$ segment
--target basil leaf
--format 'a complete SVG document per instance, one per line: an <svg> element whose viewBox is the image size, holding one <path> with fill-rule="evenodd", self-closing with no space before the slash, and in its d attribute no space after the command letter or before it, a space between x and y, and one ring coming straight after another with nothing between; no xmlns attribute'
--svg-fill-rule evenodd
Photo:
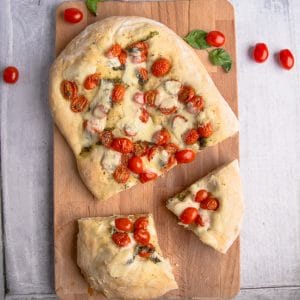
<svg viewBox="0 0 300 300"><path fill-rule="evenodd" d="M232 60L227 51L222 48L217 48L219 49L215 49L209 52L209 58L211 62L213 65L222 66L225 71L225 72L229 72L231 68L232 64Z"/></svg>
<svg viewBox="0 0 300 300"><path fill-rule="evenodd" d="M98 2L102 1L100 0L86 0L86 3L87 7L91 13L92 12L96 17L97 15L97 6Z"/></svg>
<svg viewBox="0 0 300 300"><path fill-rule="evenodd" d="M210 44L209 46L206 41L207 32L206 32L202 30L194 30L190 32L184 37L184 39L188 44L194 48L199 49L205 49L210 48Z"/></svg>

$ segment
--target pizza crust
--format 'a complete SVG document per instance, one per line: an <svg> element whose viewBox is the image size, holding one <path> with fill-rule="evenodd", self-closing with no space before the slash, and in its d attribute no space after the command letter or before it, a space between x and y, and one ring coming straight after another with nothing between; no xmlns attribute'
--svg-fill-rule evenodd
<svg viewBox="0 0 300 300"><path fill-rule="evenodd" d="M200 189L206 189L210 192L219 200L220 204L219 208L215 211L209 213L210 217L210 226L205 230L199 230L199 226L193 225L188 226L183 225L188 229L193 231L199 238L202 242L214 248L222 253L226 253L239 234L244 212L244 203L243 199L241 181L239 173L238 161L234 159L234 161L215 170L199 180L189 187L183 193L187 192L193 195ZM175 196L167 201L167 208L177 215L178 211L175 207L178 198Z"/></svg>
<svg viewBox="0 0 300 300"><path fill-rule="evenodd" d="M159 35L149 41L152 55L148 57L147 66L148 70L157 57L164 56L169 58L173 66L167 77L195 87L196 93L202 95L205 100L207 114L215 116L214 132L207 140L206 146L212 146L233 135L238 131L238 120L227 103L221 95L193 49L171 30L159 22L140 17L110 17L89 26L69 43L69 44L56 59L50 71L49 98L52 115L58 127L72 149L77 161L78 169L82 179L97 199L104 200L132 185L130 183L126 185L116 183L112 177L104 173L101 166L93 166L94 156L82 158L80 154L85 145L82 137L83 133L83 116L79 113L73 113L70 109L70 102L64 99L61 92L61 82L65 79L74 78L82 83L86 76L94 72L101 72L102 77L117 77L121 75L120 71L112 71L106 65L104 55L106 50L110 48L112 44L118 42L122 47L126 47L129 43L142 39L152 31L158 31ZM151 77L145 86L146 90L156 87L166 79ZM88 97L93 97L97 91L87 91L80 87L79 94L83 93ZM114 124L118 114L110 114L106 124ZM131 182L137 182L133 177Z"/></svg>
<svg viewBox="0 0 300 300"><path fill-rule="evenodd" d="M79 230L77 242L77 263L81 270L83 275L91 287L96 291L101 292L108 298L137 299L147 299L159 297L171 290L178 288L177 284L172 273L171 267L168 260L162 257L161 250L158 244L156 232L152 215L147 215L151 229L151 238L150 242L154 245L157 252L162 261L157 263L141 258L137 256L133 262L129 264L126 263L132 256L133 249L129 248L120 248L114 244L111 238L111 223L114 222L115 216L107 217L86 218L78 220ZM120 217L128 217L134 220L143 215L133 215L129 216L117 216Z"/></svg>

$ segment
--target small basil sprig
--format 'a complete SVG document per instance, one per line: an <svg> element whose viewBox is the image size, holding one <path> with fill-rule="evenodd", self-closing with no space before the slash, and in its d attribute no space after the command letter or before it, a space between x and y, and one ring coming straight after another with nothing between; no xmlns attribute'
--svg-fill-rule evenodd
<svg viewBox="0 0 300 300"><path fill-rule="evenodd" d="M96 17L97 15L97 6L98 2L104 1L102 0L86 0L86 5L90 12L92 12Z"/></svg>
<svg viewBox="0 0 300 300"><path fill-rule="evenodd" d="M230 56L227 51L222 48L219 48L209 51L209 59L213 65L222 66L223 69L228 73L230 70L232 66L232 60Z"/></svg>
<svg viewBox="0 0 300 300"><path fill-rule="evenodd" d="M187 34L184 38L184 39L188 44L194 48L199 49L206 49L211 47L206 41L207 32L206 32L202 30L196 30L198 29L194 30L193 30Z"/></svg>

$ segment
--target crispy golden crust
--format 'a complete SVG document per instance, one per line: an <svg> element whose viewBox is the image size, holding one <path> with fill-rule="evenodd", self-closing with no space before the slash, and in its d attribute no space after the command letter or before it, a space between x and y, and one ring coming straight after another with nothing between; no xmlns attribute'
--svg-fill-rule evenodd
<svg viewBox="0 0 300 300"><path fill-rule="evenodd" d="M206 105L206 111L210 112L215 116L214 133L207 141L207 146L214 145L232 135L238 131L238 122L234 114L215 86L207 72L194 51L183 40L167 27L155 21L139 17L110 17L87 27L83 32L73 39L57 58L50 71L49 100L53 118L72 149L77 160L79 172L84 182L95 196L101 200L106 200L112 195L127 188L133 184L125 185L117 184L109 173L103 171L95 156L81 158L80 153L85 145L82 138L83 130L82 126L83 120L83 115L79 113L73 113L70 109L70 101L65 100L62 96L60 89L62 80L69 78L70 74L76 74L78 82L81 86L85 76L99 70L104 77L113 77L116 72L112 74L103 61L104 53L113 43L118 42L123 47L134 41L140 40L151 31L158 31L159 35L149 41L152 55L148 59L147 64L148 68L158 56L164 56L169 58L173 66L168 76L181 82L195 87L197 93L204 97ZM165 79L151 77L147 84L146 89L156 86ZM117 114L110 114L106 124L114 124ZM88 92L79 89L79 93L84 93L88 96L93 96L93 91ZM132 182L137 182L133 177Z"/></svg>
<svg viewBox="0 0 300 300"><path fill-rule="evenodd" d="M178 287L171 270L171 267L167 259L157 263L142 258L136 257L132 263L127 263L132 256L133 250L129 249L120 248L114 244L111 238L111 224L116 216L110 217L87 218L78 220L79 228L77 243L77 262L85 278L93 289L104 294L107 298L138 299L148 299L158 297L173 289L177 289ZM152 215L148 215L149 224L152 228L151 237L151 242L155 247L158 254L162 256L158 243ZM140 215L122 216L128 217L133 220L137 219Z"/></svg>
<svg viewBox="0 0 300 300"><path fill-rule="evenodd" d="M202 242L210 246L223 253L226 253L239 234L244 212L244 204L242 192L241 181L239 173L238 161L234 159L234 161L213 171L190 186L187 190L194 193L201 188L200 187L212 191L213 186L213 195L217 197L220 203L220 205L218 209L210 214L211 218L209 229L199 231L199 226L188 226L187 229L192 230L199 238ZM168 200L167 207L174 213L174 200L176 201L177 196L176 196Z"/></svg>

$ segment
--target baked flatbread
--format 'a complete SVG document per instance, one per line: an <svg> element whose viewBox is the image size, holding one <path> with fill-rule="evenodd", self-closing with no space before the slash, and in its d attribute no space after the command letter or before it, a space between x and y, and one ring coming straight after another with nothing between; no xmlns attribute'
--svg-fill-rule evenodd
<svg viewBox="0 0 300 300"><path fill-rule="evenodd" d="M152 215L147 215L112 216L108 217L86 218L78 220L79 230L77 244L77 262L85 278L91 287L96 291L101 292L108 298L137 299L146 299L159 297L169 291L178 288L177 284L174 278L170 264L168 260L162 256L161 250L158 244L156 231Z"/></svg>
<svg viewBox="0 0 300 300"><path fill-rule="evenodd" d="M238 131L238 120L216 87L193 49L171 30L162 24L152 20L140 17L110 17L87 27L84 31L71 41L58 57L51 68L50 79L50 105L55 122L71 147L76 158L80 175L87 186L98 199L104 200L117 193L138 183L153 180L181 162L187 163L194 159L196 153L205 147L214 145L231 136ZM129 163L132 156L136 157Z"/></svg>
<svg viewBox="0 0 300 300"><path fill-rule="evenodd" d="M179 224L184 226L186 229L191 230L197 235L202 242L223 253L227 251L239 234L244 210L243 197L239 172L238 161L234 161L215 170L206 176L197 181L184 191L177 195L167 201L167 208L173 212L180 220Z"/></svg>

